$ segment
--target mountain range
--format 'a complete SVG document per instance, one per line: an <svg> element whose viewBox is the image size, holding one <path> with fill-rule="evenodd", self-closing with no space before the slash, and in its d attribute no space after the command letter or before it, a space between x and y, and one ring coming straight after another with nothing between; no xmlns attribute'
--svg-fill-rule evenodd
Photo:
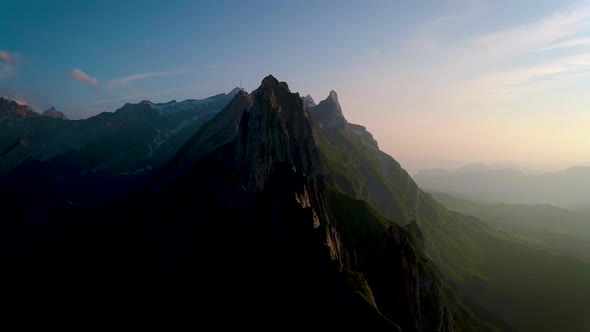
<svg viewBox="0 0 590 332"><path fill-rule="evenodd" d="M537 205L509 204L488 204L470 201L442 193L432 193L433 197L447 208L466 214L474 216L484 221L488 224L508 234L522 238L529 242L543 247L555 252L563 253L590 261L590 214L579 211L573 211L545 204Z"/></svg>
<svg viewBox="0 0 590 332"><path fill-rule="evenodd" d="M575 205L583 205L589 203L590 191L590 167L586 166L572 167L556 173L528 174L509 168L493 169L477 166L463 167L452 171L438 170L425 170L417 173L414 178L421 187L429 191L443 192L473 200L494 203L532 204L550 204L563 207L567 207Z"/></svg>
<svg viewBox="0 0 590 332"><path fill-rule="evenodd" d="M411 331L527 331L584 330L590 326L585 309L590 303L590 265L580 260L546 251L493 228L477 218L446 209L429 194L423 192L395 159L380 150L377 142L365 127L347 122L335 91L316 105L312 98L291 92L287 84L268 75L251 94L239 89L200 101L128 104L115 112L75 121L45 117L46 124L40 123L38 117L11 122L3 143L0 207L6 217L0 224L0 252L7 272L1 276L4 300L11 303L8 322L21 324L21 328L99 329L182 329L193 328L281 330L309 329Z"/></svg>

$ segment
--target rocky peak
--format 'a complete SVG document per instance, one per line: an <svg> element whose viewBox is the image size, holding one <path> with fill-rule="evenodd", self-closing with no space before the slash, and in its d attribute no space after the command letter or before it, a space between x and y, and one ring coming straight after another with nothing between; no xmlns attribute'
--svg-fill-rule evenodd
<svg viewBox="0 0 590 332"><path fill-rule="evenodd" d="M245 90L243 90L243 89L239 87L236 87L234 88L229 92L227 94L228 97L232 98L240 92Z"/></svg>
<svg viewBox="0 0 590 332"><path fill-rule="evenodd" d="M326 127L330 127L335 126L344 128L347 122L342 113L342 110L338 100L338 97L336 92L332 90L329 95L326 99L321 101L317 106L313 107L312 111L315 124L321 128Z"/></svg>
<svg viewBox="0 0 590 332"><path fill-rule="evenodd" d="M67 118L62 111L58 111L53 107L52 107L43 112L43 116L46 116L52 118L67 120Z"/></svg>
<svg viewBox="0 0 590 332"><path fill-rule="evenodd" d="M333 90L331 90L328 97L331 101L337 104L339 104L338 99L337 93Z"/></svg>
<svg viewBox="0 0 590 332"><path fill-rule="evenodd" d="M251 107L245 111L240 124L237 149L237 155L246 171L246 187L252 190L261 190L266 184L274 170L281 164L291 164L295 172L299 172L303 175L312 177L316 175L322 168L317 147L314 138L309 114L306 110L298 93L291 93L286 82L280 82L270 74L261 83L260 87L253 92L254 99Z"/></svg>
<svg viewBox="0 0 590 332"><path fill-rule="evenodd" d="M11 118L15 118L23 120L25 119L39 116L39 114L32 108L30 106L18 104L17 102L6 98L0 97L0 118L6 117Z"/></svg>
<svg viewBox="0 0 590 332"><path fill-rule="evenodd" d="M316 104L313 98L309 94L304 97L302 97L303 102L305 107L308 109L312 107L316 106Z"/></svg>

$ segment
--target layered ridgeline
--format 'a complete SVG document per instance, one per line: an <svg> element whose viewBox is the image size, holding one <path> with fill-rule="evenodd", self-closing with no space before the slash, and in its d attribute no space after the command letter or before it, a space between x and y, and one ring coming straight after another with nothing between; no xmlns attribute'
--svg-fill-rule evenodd
<svg viewBox="0 0 590 332"><path fill-rule="evenodd" d="M461 213L475 216L495 228L506 233L523 239L538 246L557 252L580 258L586 261L590 261L590 214L577 211L572 211L546 204L540 205L505 204L489 204L465 200L446 193L432 193L433 197L447 208Z"/></svg>
<svg viewBox="0 0 590 332"><path fill-rule="evenodd" d="M6 99L0 99L0 176L1 198L12 212L37 216L48 214L51 207L72 205L90 207L100 207L116 197L124 195L132 188L146 179L151 171L165 164L200 127L228 104L240 89L236 88L230 92L199 100L190 99L180 102L173 101L161 104L145 101L135 104L126 104L115 112L104 112L84 120L69 120L61 113L52 108L41 114L29 107Z"/></svg>
<svg viewBox="0 0 590 332"><path fill-rule="evenodd" d="M495 321L503 327L520 331L581 331L590 329L590 321L586 312L590 305L590 265L579 260L542 249L497 231L478 219L445 209L430 196L418 188L412 179L393 158L379 150L377 143L364 127L348 123L344 117L335 92L331 92L328 98L310 109L320 150L329 176L327 180L333 189L354 198L366 201L386 218L402 225L418 225L424 234L426 254L436 262L445 278L455 286L461 296L481 315Z"/></svg>
<svg viewBox="0 0 590 332"><path fill-rule="evenodd" d="M200 126L227 105L240 89L236 88L229 93L216 95L202 100L186 100L180 103L173 101L161 104L144 101L137 104L127 104L113 113L107 112L82 120L68 120L63 113L51 108L40 114L29 106L23 105L0 97L0 174L9 171L27 160L47 161L59 156L67 154L69 159L74 159L84 163L84 167L99 172L114 174L129 172L139 172L147 166L157 167L168 161L181 145L198 130Z"/></svg>
<svg viewBox="0 0 590 332"><path fill-rule="evenodd" d="M352 197L335 182L330 160L325 157L310 115L298 94L290 92L287 84L269 75L252 94L239 91L229 104L190 138L168 163L128 198L108 208L89 210L76 204L44 214L42 219L11 220L2 224L0 252L6 267L2 284L4 298L14 302L9 314L22 324L83 329L130 328L165 329L169 330L198 328L217 329L299 330L303 329L409 331L464 331L487 330L486 326L463 307L424 254L424 238L416 222L403 227L383 217L366 202ZM35 321L23 319L33 314Z"/></svg>
<svg viewBox="0 0 590 332"><path fill-rule="evenodd" d="M559 172L538 174L528 174L518 170L507 168L492 168L476 164L449 171L443 170L424 170L417 173L414 177L420 187L430 191L449 193L457 197L470 198L491 203L524 204L549 204L567 208L587 205L590 201L590 167L586 166L572 167Z"/></svg>

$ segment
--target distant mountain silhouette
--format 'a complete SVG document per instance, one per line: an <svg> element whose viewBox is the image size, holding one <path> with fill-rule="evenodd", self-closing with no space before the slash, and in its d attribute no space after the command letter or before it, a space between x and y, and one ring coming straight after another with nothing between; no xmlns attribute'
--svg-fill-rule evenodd
<svg viewBox="0 0 590 332"><path fill-rule="evenodd" d="M419 171L414 177L419 186L428 191L441 191L472 199L490 202L497 202L523 204L551 204L564 207L587 202L590 195L590 167L586 166L573 167L557 173L528 174L512 169L491 169L484 167L469 166L452 171L436 170Z"/></svg>

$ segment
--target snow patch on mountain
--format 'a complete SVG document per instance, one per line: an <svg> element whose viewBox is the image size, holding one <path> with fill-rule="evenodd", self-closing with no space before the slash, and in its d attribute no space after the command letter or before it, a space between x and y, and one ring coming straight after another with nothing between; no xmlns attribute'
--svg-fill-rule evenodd
<svg viewBox="0 0 590 332"><path fill-rule="evenodd" d="M174 100L167 103L151 103L149 104L152 109L158 111L162 115L174 114L178 112L190 110L198 107L204 105L206 105L216 100L208 99L197 100L189 99L179 103Z"/></svg>
<svg viewBox="0 0 590 332"><path fill-rule="evenodd" d="M174 128L167 130L162 131L157 129L158 136L153 139L156 149L168 140L172 135L176 134L189 125L199 121L200 117L204 115L209 114L216 113L220 111L220 109L201 113L195 116L188 120L184 121Z"/></svg>

